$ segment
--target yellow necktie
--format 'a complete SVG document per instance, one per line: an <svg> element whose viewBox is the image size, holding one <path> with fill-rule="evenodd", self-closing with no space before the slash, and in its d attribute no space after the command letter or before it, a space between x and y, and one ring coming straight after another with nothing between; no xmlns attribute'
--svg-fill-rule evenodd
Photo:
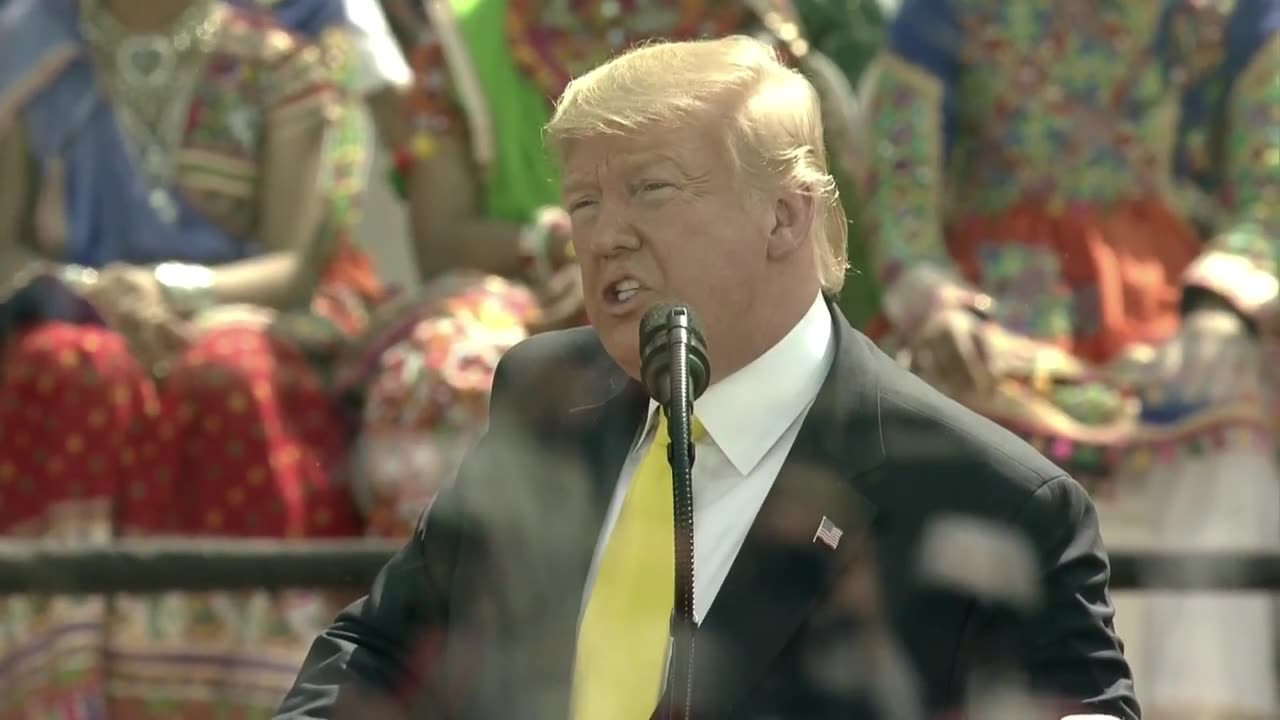
<svg viewBox="0 0 1280 720"><path fill-rule="evenodd" d="M675 584L673 498L671 472L667 457L669 441L666 416L660 412L656 437L637 469L615 526L609 538L579 630L573 689L573 720L648 720L657 706L666 669ZM695 419L692 433L695 443L706 434L702 424Z"/></svg>

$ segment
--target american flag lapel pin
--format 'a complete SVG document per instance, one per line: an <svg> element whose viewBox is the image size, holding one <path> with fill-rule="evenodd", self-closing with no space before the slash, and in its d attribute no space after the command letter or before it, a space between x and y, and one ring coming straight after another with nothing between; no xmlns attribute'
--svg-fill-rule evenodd
<svg viewBox="0 0 1280 720"><path fill-rule="evenodd" d="M837 526L827 517L823 516L821 521L813 538L812 542L821 542L833 550L837 548L844 531Z"/></svg>

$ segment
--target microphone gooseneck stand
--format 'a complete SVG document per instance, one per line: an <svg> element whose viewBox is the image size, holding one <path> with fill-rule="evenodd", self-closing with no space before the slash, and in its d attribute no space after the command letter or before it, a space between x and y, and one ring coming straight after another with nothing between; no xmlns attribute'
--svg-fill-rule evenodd
<svg viewBox="0 0 1280 720"><path fill-rule="evenodd" d="M692 701L692 662L696 624L694 604L694 551L692 469L695 457L692 439L692 413L693 401L689 369L689 334L688 315L677 310L672 313L668 327L671 355L670 390L668 458L673 478L675 541L674 545L676 578L685 578L688 582L677 582L672 623L673 650L671 674L672 687L668 718L689 720Z"/></svg>
<svg viewBox="0 0 1280 720"><path fill-rule="evenodd" d="M693 402L708 385L709 369L704 340L689 309L681 305L662 305L649 310L641 324L642 367L646 386L667 414L669 438L668 457L673 483L675 593L671 623L672 653L665 708L659 707L657 716L669 720L691 720L693 660L696 625L694 598L694 528L692 470L695 458L692 434Z"/></svg>

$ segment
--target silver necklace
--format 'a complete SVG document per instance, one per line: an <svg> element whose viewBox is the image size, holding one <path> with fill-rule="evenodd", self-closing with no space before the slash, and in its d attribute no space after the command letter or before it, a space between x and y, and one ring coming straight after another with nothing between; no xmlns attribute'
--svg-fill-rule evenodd
<svg viewBox="0 0 1280 720"><path fill-rule="evenodd" d="M213 49L223 17L221 4L215 0L199 0L186 10L168 30L158 33L133 33L102 9L98 0L81 0L81 20L85 35L105 71L101 75L115 114L133 159L146 178L149 204L163 222L172 223L178 219L179 208L170 188L175 174L175 153L182 139L185 118L202 64L201 58Z"/></svg>

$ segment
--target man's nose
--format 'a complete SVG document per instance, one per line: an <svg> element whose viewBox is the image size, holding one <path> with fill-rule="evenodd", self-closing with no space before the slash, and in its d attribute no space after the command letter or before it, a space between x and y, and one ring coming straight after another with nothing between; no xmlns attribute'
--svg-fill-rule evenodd
<svg viewBox="0 0 1280 720"><path fill-rule="evenodd" d="M640 236L626 209L607 203L602 203L596 222L591 242L593 252L605 256L613 256L624 252L636 250L640 247Z"/></svg>

